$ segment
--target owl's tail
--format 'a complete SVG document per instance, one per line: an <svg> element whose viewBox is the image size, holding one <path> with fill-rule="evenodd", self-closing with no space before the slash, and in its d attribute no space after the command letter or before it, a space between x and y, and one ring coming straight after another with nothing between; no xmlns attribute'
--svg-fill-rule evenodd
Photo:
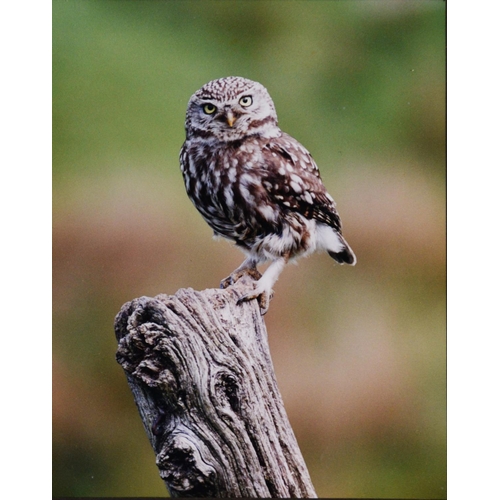
<svg viewBox="0 0 500 500"><path fill-rule="evenodd" d="M340 264L356 265L356 257L349 245L340 232L333 228L319 222L316 227L317 241L318 249L326 250L331 257Z"/></svg>
<svg viewBox="0 0 500 500"><path fill-rule="evenodd" d="M328 254L336 261L341 264L345 263L351 265L355 265L357 260L355 254L346 242L346 247L342 251L338 252L328 251Z"/></svg>

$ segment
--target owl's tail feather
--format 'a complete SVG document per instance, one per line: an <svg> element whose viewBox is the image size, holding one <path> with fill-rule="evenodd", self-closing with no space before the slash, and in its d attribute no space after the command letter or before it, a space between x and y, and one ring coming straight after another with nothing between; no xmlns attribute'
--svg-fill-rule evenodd
<svg viewBox="0 0 500 500"><path fill-rule="evenodd" d="M341 251L339 252L328 251L328 254L337 262L341 264L345 263L351 265L356 265L356 257L354 253L348 245Z"/></svg>
<svg viewBox="0 0 500 500"><path fill-rule="evenodd" d="M317 244L317 248L320 250L326 250L331 257L340 264L356 265L356 256L340 232L333 228L324 224L320 223L316 226Z"/></svg>

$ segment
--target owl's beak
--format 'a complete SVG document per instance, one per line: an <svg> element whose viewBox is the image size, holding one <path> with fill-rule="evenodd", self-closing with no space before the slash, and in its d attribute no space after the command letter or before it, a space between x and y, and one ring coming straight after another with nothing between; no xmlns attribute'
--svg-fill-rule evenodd
<svg viewBox="0 0 500 500"><path fill-rule="evenodd" d="M228 111L226 115L226 120L229 126L232 127L236 120L236 116L234 115L232 111Z"/></svg>

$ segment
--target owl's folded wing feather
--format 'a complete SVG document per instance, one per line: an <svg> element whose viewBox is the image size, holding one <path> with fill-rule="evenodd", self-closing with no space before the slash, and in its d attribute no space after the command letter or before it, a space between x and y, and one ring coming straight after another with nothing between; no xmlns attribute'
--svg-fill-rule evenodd
<svg viewBox="0 0 500 500"><path fill-rule="evenodd" d="M263 149L266 153L266 167L263 177L262 183L272 200L281 206L300 213L309 219L314 219L331 227L341 233L341 221L337 211L335 203L323 184L316 164L310 154L299 142L284 133L280 136L267 141Z"/></svg>

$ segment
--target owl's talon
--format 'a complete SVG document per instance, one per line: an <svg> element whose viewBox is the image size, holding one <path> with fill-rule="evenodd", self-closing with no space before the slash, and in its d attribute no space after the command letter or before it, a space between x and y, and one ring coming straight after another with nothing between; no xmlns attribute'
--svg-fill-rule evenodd
<svg viewBox="0 0 500 500"><path fill-rule="evenodd" d="M251 277L254 281L259 281L262 276L262 274L255 268L251 268L247 270L245 274Z"/></svg>
<svg viewBox="0 0 500 500"><path fill-rule="evenodd" d="M225 289L234 284L234 280L232 279L232 275L229 276L221 281L220 284L220 289Z"/></svg>
<svg viewBox="0 0 500 500"><path fill-rule="evenodd" d="M244 276L250 276L253 280L258 281L262 276L260 272L255 268L244 269L239 271L238 270L232 273L226 278L221 281L220 286L221 289L225 289L234 284L240 279Z"/></svg>
<svg viewBox="0 0 500 500"><path fill-rule="evenodd" d="M261 315L264 316L268 312L269 308L270 301L274 295L274 291L272 290L269 292L265 291L261 292L256 292L254 289L253 293L250 292L238 298L237 305L241 305L242 302L249 301L257 298L260 307Z"/></svg>
<svg viewBox="0 0 500 500"><path fill-rule="evenodd" d="M270 303L274 295L274 291L273 293L272 289L270 293L264 292L260 295L259 294L258 300L261 313L262 317L263 316L268 312Z"/></svg>

